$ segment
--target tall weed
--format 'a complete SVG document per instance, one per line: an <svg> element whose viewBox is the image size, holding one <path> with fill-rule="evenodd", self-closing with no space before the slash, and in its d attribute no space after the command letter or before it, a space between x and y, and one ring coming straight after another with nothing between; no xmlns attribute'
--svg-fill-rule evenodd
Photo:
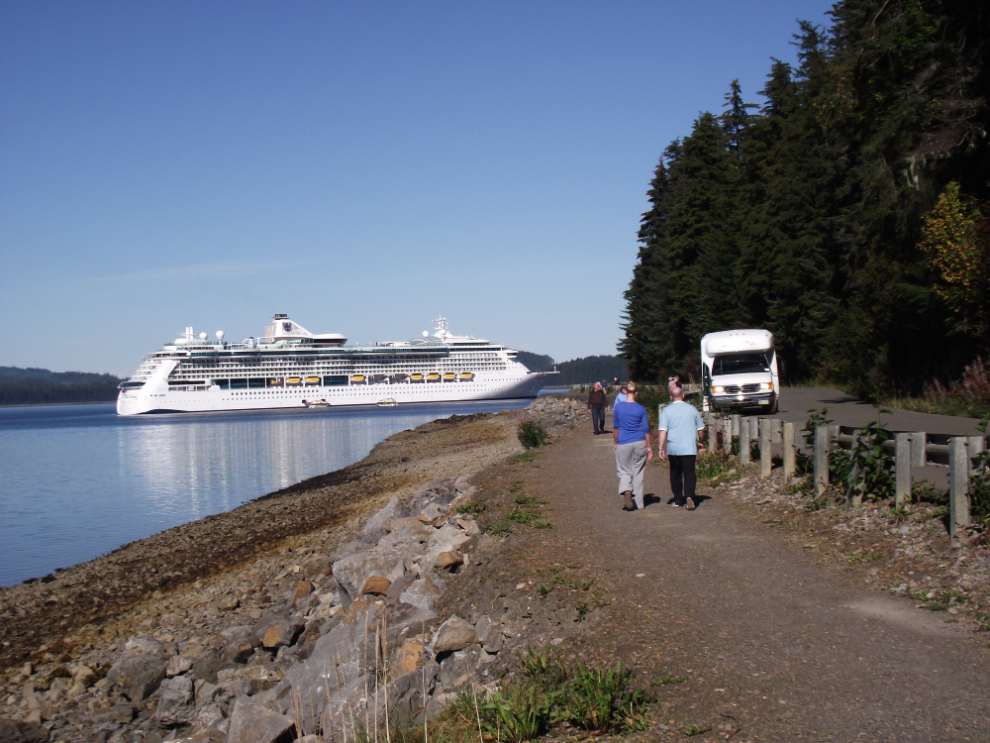
<svg viewBox="0 0 990 743"><path fill-rule="evenodd" d="M538 421L525 420L519 423L518 433L518 437L521 444L528 450L546 445L549 441L549 435Z"/></svg>

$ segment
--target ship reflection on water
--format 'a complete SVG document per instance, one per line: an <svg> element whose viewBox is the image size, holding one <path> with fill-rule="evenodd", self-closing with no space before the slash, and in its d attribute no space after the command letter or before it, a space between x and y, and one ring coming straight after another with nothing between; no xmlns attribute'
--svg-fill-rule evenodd
<svg viewBox="0 0 990 743"><path fill-rule="evenodd" d="M58 406L0 409L0 483L0 587L97 557L121 545L182 523L232 509L254 498L361 460L386 436L440 417L515 408L528 404L528 399L421 405L404 407L165 415L124 418L117 416L113 405Z"/></svg>

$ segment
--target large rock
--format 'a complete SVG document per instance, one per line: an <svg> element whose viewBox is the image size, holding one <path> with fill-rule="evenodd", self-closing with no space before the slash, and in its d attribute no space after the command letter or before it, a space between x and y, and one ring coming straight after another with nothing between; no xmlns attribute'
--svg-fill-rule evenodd
<svg viewBox="0 0 990 743"><path fill-rule="evenodd" d="M261 646L268 650L277 650L282 647L294 645L305 627L304 622L294 619L290 619L279 617L267 624L258 633L261 637Z"/></svg>
<svg viewBox="0 0 990 743"><path fill-rule="evenodd" d="M404 642L396 653L389 666L389 677L394 679L417 670L423 665L425 649L425 645L422 638L418 636Z"/></svg>
<svg viewBox="0 0 990 743"><path fill-rule="evenodd" d="M281 669L273 665L264 665L260 664L221 670L218 674L219 686L224 689L229 697L252 696L272 688L280 682L284 675Z"/></svg>
<svg viewBox="0 0 990 743"><path fill-rule="evenodd" d="M313 590L313 586L312 582L307 580L298 582L290 603L297 604L309 598Z"/></svg>
<svg viewBox="0 0 990 743"><path fill-rule="evenodd" d="M421 576L410 584L398 597L399 602L409 604L430 612L434 609L436 602L443 594L446 587L442 580L434 572L424 572Z"/></svg>
<svg viewBox="0 0 990 743"><path fill-rule="evenodd" d="M194 663L191 659L177 655L170 657L166 665L166 676L170 678L181 675L192 669Z"/></svg>
<svg viewBox="0 0 990 743"><path fill-rule="evenodd" d="M346 595L348 604L358 597L368 578L381 575L391 581L401 578L404 573L403 556L391 549L377 547L341 559L333 564L333 573L339 587Z"/></svg>
<svg viewBox="0 0 990 743"><path fill-rule="evenodd" d="M390 580L382 576L370 576L365 582L361 590L362 594L381 596L386 595L391 584Z"/></svg>
<svg viewBox="0 0 990 743"><path fill-rule="evenodd" d="M390 724L406 726L419 720L424 712L429 701L429 696L435 688L439 668L436 663L430 662L421 668L402 675L387 683L387 693L379 692L377 702L377 712L379 721L384 719L387 699L388 717ZM374 706L375 700L371 698L370 703Z"/></svg>
<svg viewBox="0 0 990 743"><path fill-rule="evenodd" d="M433 646L434 653L438 655L442 653L457 651L478 642L475 627L465 620L455 615L441 625L437 631Z"/></svg>
<svg viewBox="0 0 990 743"><path fill-rule="evenodd" d="M191 722L195 717L193 678L186 676L178 676L163 680L159 687L159 701L154 715L160 727L173 727Z"/></svg>
<svg viewBox="0 0 990 743"><path fill-rule="evenodd" d="M223 712L218 705L211 703L198 709L196 716L187 734L190 737L201 734L205 734L214 729L225 719ZM206 739L211 739L208 735Z"/></svg>
<svg viewBox="0 0 990 743"><path fill-rule="evenodd" d="M291 717L274 712L264 707L256 701L242 697L237 700L231 713L227 739L227 743L274 743L294 725Z"/></svg>
<svg viewBox="0 0 990 743"><path fill-rule="evenodd" d="M368 606L363 600L352 605L350 616L313 644L312 652L306 661L295 665L287 671L285 677L275 688L279 708L286 712L290 709L293 697L308 700L326 700L339 694L341 689L349 688L357 679L362 678L375 667L375 654L374 643L376 623L380 620L377 605ZM313 730L319 721L312 719L313 712L307 708L304 730ZM363 611L355 611L363 606Z"/></svg>
<svg viewBox="0 0 990 743"><path fill-rule="evenodd" d="M121 656L107 673L107 677L113 686L118 687L125 696L132 701L142 701L155 691L165 677L165 666L168 659L163 647L158 643L143 638L127 642Z"/></svg>
<svg viewBox="0 0 990 743"><path fill-rule="evenodd" d="M471 681L478 666L482 651L480 645L472 644L450 655L441 662L439 673L439 683L444 693L448 693L459 690Z"/></svg>
<svg viewBox="0 0 990 743"><path fill-rule="evenodd" d="M375 544L388 532L395 521L407 515L398 498L393 496L387 505L381 509L366 522L359 533L360 538L369 544Z"/></svg>
<svg viewBox="0 0 990 743"><path fill-rule="evenodd" d="M246 625L239 625L223 629L220 634L223 641L222 660L237 663L244 663L253 653L255 648L261 646L261 641L256 635L253 627Z"/></svg>

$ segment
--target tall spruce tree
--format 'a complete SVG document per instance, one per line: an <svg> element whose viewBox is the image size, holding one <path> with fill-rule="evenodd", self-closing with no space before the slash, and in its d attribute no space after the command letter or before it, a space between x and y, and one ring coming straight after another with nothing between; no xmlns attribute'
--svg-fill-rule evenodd
<svg viewBox="0 0 990 743"><path fill-rule="evenodd" d="M669 274L666 251L666 216L668 184L667 170L661 157L647 193L651 207L642 217L639 233L640 246L632 280L624 295L626 301L625 322L621 325L625 337L618 343L618 350L625 358L627 367L633 377L642 381L655 381L672 365L674 356L671 329L665 305L667 278ZM676 143L668 149L664 156L676 158Z"/></svg>
<svg viewBox="0 0 990 743"><path fill-rule="evenodd" d="M741 283L749 320L772 331L789 377L806 378L817 371L821 344L838 311L838 301L830 293L832 267L828 264L833 166L824 131L815 118L814 95L824 56L820 35L815 27L805 24L798 39L802 64L796 76L785 62L775 61L762 94L766 99L762 117L750 129L745 156L748 183L740 265Z"/></svg>

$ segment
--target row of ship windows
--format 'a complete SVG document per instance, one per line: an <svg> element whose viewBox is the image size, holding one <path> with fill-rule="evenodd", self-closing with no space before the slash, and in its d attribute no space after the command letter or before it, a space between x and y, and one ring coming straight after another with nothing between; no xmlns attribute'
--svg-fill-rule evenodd
<svg viewBox="0 0 990 743"><path fill-rule="evenodd" d="M235 370L221 368L212 370L207 369L191 370L183 370L172 374L171 379L187 379L220 374L228 375ZM373 376L393 376L397 374L426 373L419 370L388 370L388 371L358 368L349 370L349 373ZM292 369L281 369L263 370L266 376L270 374L299 374L304 375L329 370L302 370L298 368ZM460 369L441 369L435 371L446 373L461 373L469 370ZM242 369L238 369L242 374L246 371ZM480 368L487 371L485 367ZM479 368L475 367L472 371Z"/></svg>

